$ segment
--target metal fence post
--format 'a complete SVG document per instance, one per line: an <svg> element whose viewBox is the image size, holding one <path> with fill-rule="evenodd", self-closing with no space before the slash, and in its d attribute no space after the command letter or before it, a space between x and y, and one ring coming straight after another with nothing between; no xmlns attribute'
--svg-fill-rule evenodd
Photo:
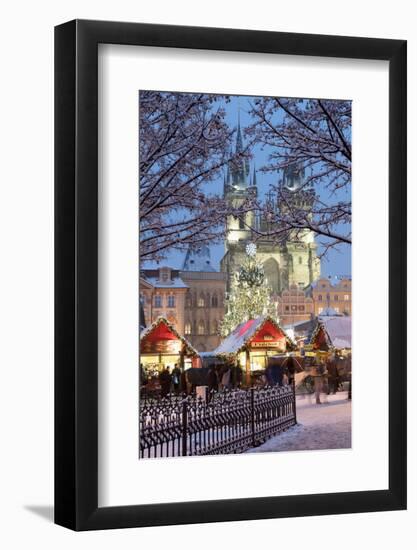
<svg viewBox="0 0 417 550"><path fill-rule="evenodd" d="M188 417L187 402L185 399L182 404L182 456L187 456L187 429Z"/></svg>
<svg viewBox="0 0 417 550"><path fill-rule="evenodd" d="M252 440L252 444L253 448L256 444L255 431L255 388L251 386L250 392L251 392L250 396L250 400L251 406L250 404L251 412L251 424Z"/></svg>
<svg viewBox="0 0 417 550"><path fill-rule="evenodd" d="M293 400L293 409L295 425L297 423L296 404L296 400L295 381L295 376L292 381Z"/></svg>

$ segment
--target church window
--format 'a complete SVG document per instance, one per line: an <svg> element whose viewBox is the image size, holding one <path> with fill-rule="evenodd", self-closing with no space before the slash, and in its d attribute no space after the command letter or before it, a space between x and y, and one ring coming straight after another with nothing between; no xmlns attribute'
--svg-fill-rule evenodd
<svg viewBox="0 0 417 550"><path fill-rule="evenodd" d="M185 325L185 333L186 335L190 335L191 333L191 323L189 322L188 321Z"/></svg>
<svg viewBox="0 0 417 550"><path fill-rule="evenodd" d="M200 294L199 298L198 296L197 306L200 307L204 307L205 305L205 299L203 294Z"/></svg>
<svg viewBox="0 0 417 550"><path fill-rule="evenodd" d="M212 307L218 307L218 298L216 294L215 293L212 297L211 303Z"/></svg>
<svg viewBox="0 0 417 550"><path fill-rule="evenodd" d="M162 306L162 296L158 294L156 294L154 300L154 307L159 308L163 307Z"/></svg>
<svg viewBox="0 0 417 550"><path fill-rule="evenodd" d="M192 301L191 294L189 293L187 293L186 298L186 304L185 302L186 307L191 307L192 305Z"/></svg>
<svg viewBox="0 0 417 550"><path fill-rule="evenodd" d="M168 307L171 308L175 308L175 296L173 295L169 295L168 298Z"/></svg>
<svg viewBox="0 0 417 550"><path fill-rule="evenodd" d="M205 333L205 326L204 321L200 320L198 324L198 335L204 335Z"/></svg>
<svg viewBox="0 0 417 550"><path fill-rule="evenodd" d="M239 229L244 229L245 227L244 220L241 218L239 218Z"/></svg>

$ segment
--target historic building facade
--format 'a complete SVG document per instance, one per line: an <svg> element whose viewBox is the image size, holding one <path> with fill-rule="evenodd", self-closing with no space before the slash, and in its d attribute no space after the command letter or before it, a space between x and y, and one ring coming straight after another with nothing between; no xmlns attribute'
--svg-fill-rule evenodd
<svg viewBox="0 0 417 550"><path fill-rule="evenodd" d="M148 326L160 316L167 319L182 336L184 333L184 314L185 298L188 288L186 284L179 276L178 270L165 266L157 269L147 269L141 270L139 283L140 295L140 300L143 310L145 326Z"/></svg>
<svg viewBox="0 0 417 550"><path fill-rule="evenodd" d="M320 277L320 261L317 255L317 248L312 231L305 230L290 234L280 244L267 239L259 238L259 233L265 233L272 228L270 221L263 216L256 216L252 210L239 217L230 216L226 223L225 254L221 261L221 269L226 275L226 290L230 291L233 275L237 269L244 261L246 245L250 242L256 242L257 250L257 258L263 265L268 283L276 296L293 285L303 289ZM248 160L242 157L242 160L229 167L224 183L224 197L236 208L244 206L248 200L259 197L255 167L251 170ZM285 203L308 210L312 205L315 197L314 190L304 183L304 171L291 166L284 171L281 183L281 197L285 197ZM267 210L273 214L284 207L272 192L264 200ZM236 153L243 152L243 141L239 123L236 142Z"/></svg>
<svg viewBox="0 0 417 550"><path fill-rule="evenodd" d="M184 325L184 335L198 351L212 351L219 345L221 340L219 332L220 323L224 316L224 304L226 280L225 273L216 271L212 266L209 247L205 245L188 251L183 264L183 269L178 273L187 286L187 290L185 298Z"/></svg>
<svg viewBox="0 0 417 550"><path fill-rule="evenodd" d="M288 289L281 292L277 299L277 310L279 321L282 326L287 326L312 319L314 315L314 306L313 299L309 296L307 296L305 291L295 284L292 284Z"/></svg>
<svg viewBox="0 0 417 550"><path fill-rule="evenodd" d="M351 276L337 276L328 278L321 278L313 282L308 288L307 293L313 300L314 306L314 314L317 316L327 309L331 308L338 314L352 316L352 299Z"/></svg>

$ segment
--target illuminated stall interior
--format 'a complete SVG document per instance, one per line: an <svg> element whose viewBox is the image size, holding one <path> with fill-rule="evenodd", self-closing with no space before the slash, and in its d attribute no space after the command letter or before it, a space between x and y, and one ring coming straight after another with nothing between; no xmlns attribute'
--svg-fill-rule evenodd
<svg viewBox="0 0 417 550"><path fill-rule="evenodd" d="M255 371L261 371L265 369L267 365L267 358L282 353L288 352L296 349L296 345L289 337L279 324L272 318L266 316L244 322L237 327L218 347L214 352L216 355L235 359L244 367L245 373L246 384L249 385L251 380L251 373Z"/></svg>
<svg viewBox="0 0 417 550"><path fill-rule="evenodd" d="M159 317L148 327L143 330L140 335L140 362L148 376L156 376L160 371L166 367L173 368L176 363L181 370L187 369L195 365L198 358L198 353L186 339L180 335L172 325L164 317Z"/></svg>

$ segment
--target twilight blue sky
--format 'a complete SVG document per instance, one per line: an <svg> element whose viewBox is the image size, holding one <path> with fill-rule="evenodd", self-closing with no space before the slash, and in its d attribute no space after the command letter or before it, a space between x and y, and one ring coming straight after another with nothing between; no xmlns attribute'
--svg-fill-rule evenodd
<svg viewBox="0 0 417 550"><path fill-rule="evenodd" d="M347 245L341 245L336 249L331 249L326 256L321 262L321 271L323 276L338 275L351 275L351 247ZM226 112L226 120L231 128L236 128L238 119L239 111L242 130L251 123L251 119L248 113L249 109L249 105L253 98L244 96L230 96L230 102L222 102L217 103L224 107ZM276 184L281 174L274 173L262 174L259 169L267 163L270 148L265 147L263 150L260 146L255 146L252 150L253 158L251 162L251 171L255 162L257 171L257 180L258 192L260 197L264 196L267 192L271 184ZM175 250L168 254L166 260L161 261L159 265L168 265L174 268L181 268L186 253ZM219 269L220 261L224 253L224 244L213 244L210 246L211 252L212 264L215 269ZM221 194L223 189L223 177L210 183L210 193L217 193ZM316 187L316 191L319 195L325 196L325 190ZM150 263L148 261L144 267L157 267L155 262Z"/></svg>

